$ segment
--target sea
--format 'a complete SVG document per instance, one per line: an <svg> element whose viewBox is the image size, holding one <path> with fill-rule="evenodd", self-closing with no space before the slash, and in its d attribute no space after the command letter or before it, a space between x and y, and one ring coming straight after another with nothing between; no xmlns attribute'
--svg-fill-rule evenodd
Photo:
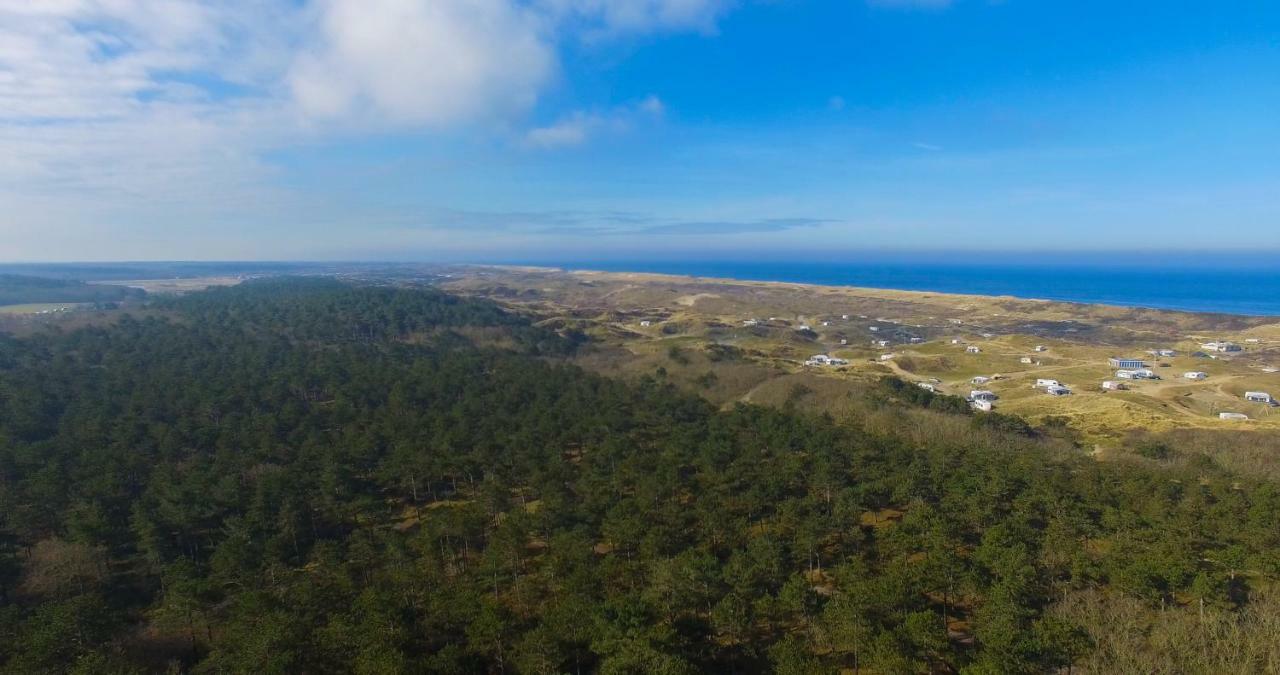
<svg viewBox="0 0 1280 675"><path fill-rule="evenodd" d="M845 260L747 260L743 261L677 260L541 261L537 263L570 269L641 272L747 280L987 295L1174 310L1261 316L1280 316L1280 251L1273 256L1265 254L1207 257L1122 253L1111 256L1047 256L1031 260L1009 260L1018 256L1006 253L983 255L861 257Z"/></svg>

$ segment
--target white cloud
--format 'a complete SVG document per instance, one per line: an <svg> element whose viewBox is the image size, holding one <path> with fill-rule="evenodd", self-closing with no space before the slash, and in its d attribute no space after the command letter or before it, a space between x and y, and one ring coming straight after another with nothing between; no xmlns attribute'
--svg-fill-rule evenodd
<svg viewBox="0 0 1280 675"><path fill-rule="evenodd" d="M504 118L529 108L556 71L555 53L539 17L507 0L326 0L320 7L318 39L297 61L291 72L289 84L303 113L329 119L351 116L383 118L398 124L441 127L477 119Z"/></svg>

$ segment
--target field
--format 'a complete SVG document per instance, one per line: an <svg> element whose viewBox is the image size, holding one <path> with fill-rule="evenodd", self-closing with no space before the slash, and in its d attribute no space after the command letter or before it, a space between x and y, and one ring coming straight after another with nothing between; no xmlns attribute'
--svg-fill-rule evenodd
<svg viewBox="0 0 1280 675"><path fill-rule="evenodd" d="M1176 312L993 297L707 279L646 274L575 272L529 268L470 268L445 284L452 291L487 296L556 325L579 328L604 348L586 359L585 366L614 374L661 374L722 403L799 401L827 411L843 405L851 386L891 374L916 382L931 382L939 392L965 396L975 389L988 389L1000 396L995 408L1038 423L1052 417L1102 447L1135 431L1280 429L1280 409L1244 401L1244 391L1265 391L1280 395L1280 373L1263 371L1280 365L1280 322L1273 318ZM1130 382L1126 391L1103 391L1101 382L1117 379L1107 360L1113 356L1144 359L1162 379ZM1244 346L1243 353L1192 357L1209 340L1231 340ZM1052 397L1034 385L1041 378L1056 379L1073 391L1070 396ZM846 367L808 367L803 361L817 353L848 359ZM1220 412L1246 413L1248 421L1219 420ZM1192 370L1209 374L1202 382L1183 378ZM1176 356L1159 358L1148 350L1174 349ZM970 382L976 376L993 378L980 386Z"/></svg>
<svg viewBox="0 0 1280 675"><path fill-rule="evenodd" d="M29 304L20 304L0 306L0 314L15 315L31 315L46 314L70 311L86 305L83 303L33 303Z"/></svg>
<svg viewBox="0 0 1280 675"><path fill-rule="evenodd" d="M179 294L197 291L212 287L236 285L243 281L245 277L237 276L212 276L202 277L159 279L118 280L101 281L96 283L125 286L142 289L151 294Z"/></svg>

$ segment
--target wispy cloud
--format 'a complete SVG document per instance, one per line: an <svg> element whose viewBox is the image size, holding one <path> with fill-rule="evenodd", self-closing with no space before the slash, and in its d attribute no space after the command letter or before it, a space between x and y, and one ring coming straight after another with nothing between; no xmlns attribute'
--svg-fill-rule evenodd
<svg viewBox="0 0 1280 675"><path fill-rule="evenodd" d="M611 236L705 236L779 232L802 228L818 227L835 221L805 217L795 217L734 220L678 220L625 211L598 211L485 212L465 211L448 211L432 215L407 217L423 227L545 235L586 237Z"/></svg>
<svg viewBox="0 0 1280 675"><path fill-rule="evenodd" d="M940 9L948 7L953 4L953 0L865 0L869 6L894 9Z"/></svg>
<svg viewBox="0 0 1280 675"><path fill-rule="evenodd" d="M724 235L752 233L780 232L800 228L816 227L831 221L809 218L778 218L749 221L704 221L680 222L646 227L639 231L640 234L659 235Z"/></svg>
<svg viewBox="0 0 1280 675"><path fill-rule="evenodd" d="M552 124L544 127L537 127L526 132L524 140L526 146L535 148L548 149L580 145L596 134L605 131L624 131L642 120L651 120L661 118L665 111L665 106L659 98L651 95L635 105L618 108L606 113L592 113L576 111Z"/></svg>

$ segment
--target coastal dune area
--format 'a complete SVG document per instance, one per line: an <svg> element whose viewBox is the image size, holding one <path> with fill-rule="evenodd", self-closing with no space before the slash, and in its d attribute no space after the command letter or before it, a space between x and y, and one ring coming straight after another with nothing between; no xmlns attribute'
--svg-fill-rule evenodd
<svg viewBox="0 0 1280 675"><path fill-rule="evenodd" d="M965 398L977 389L995 394L993 409L1035 422L1064 425L1096 443L1101 452L1134 431L1157 432L1192 429L1241 431L1280 428L1280 408L1244 399L1247 392L1280 392L1280 319L996 297L628 273L487 267L463 269L444 284L449 290L491 298L558 326L578 329L601 342L606 351L584 358L585 365L604 371L648 373L660 368L672 381L684 381L723 404L781 396L798 387L826 394L805 394L806 404L830 412L845 403L839 384L854 385L890 376ZM1139 360L1155 379L1125 379L1118 389L1103 389L1103 382L1120 382L1112 358ZM1054 396L1036 383L1053 379L1071 393ZM1205 344L1232 344L1240 351L1208 352ZM816 354L835 358L836 364L805 365Z"/></svg>

